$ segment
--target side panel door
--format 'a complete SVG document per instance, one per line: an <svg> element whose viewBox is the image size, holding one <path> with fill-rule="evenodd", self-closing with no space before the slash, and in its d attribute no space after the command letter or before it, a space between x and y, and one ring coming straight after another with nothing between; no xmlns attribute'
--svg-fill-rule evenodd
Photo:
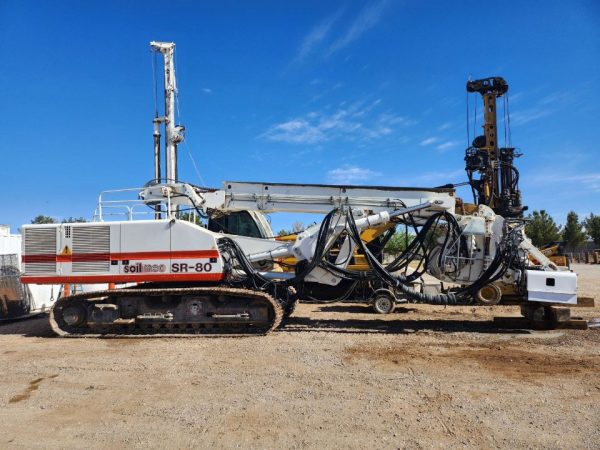
<svg viewBox="0 0 600 450"><path fill-rule="evenodd" d="M185 278L190 280L209 281L216 281L221 279L223 270L222 261L218 250L214 233L194 224L184 221L176 221L171 228L171 273L181 278Z"/></svg>
<svg viewBox="0 0 600 450"><path fill-rule="evenodd" d="M118 256L120 271L120 275L131 276L142 281L162 278L168 274L171 263L170 252L170 224L168 220L159 221L134 221L121 223L121 231L120 252Z"/></svg>

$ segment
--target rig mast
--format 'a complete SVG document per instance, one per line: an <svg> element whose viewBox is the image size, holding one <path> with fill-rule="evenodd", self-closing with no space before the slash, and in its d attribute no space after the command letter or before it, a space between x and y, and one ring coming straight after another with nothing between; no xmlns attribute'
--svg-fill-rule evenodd
<svg viewBox="0 0 600 450"><path fill-rule="evenodd" d="M497 116L496 107L497 99L507 93L509 87L506 81L500 77L491 77L467 82L466 88L468 93L478 93L482 96L484 108L484 135L475 137L471 146L465 152L466 169L476 202L490 207L498 214L508 218L520 217L527 208L522 205L521 196L518 186L519 174L513 163L514 158L520 156L512 147L499 148L497 137ZM479 172L479 179L474 178L475 172Z"/></svg>
<svg viewBox="0 0 600 450"><path fill-rule="evenodd" d="M178 182L177 154L177 145L184 140L184 126L175 124L175 98L177 91L175 74L174 55L175 43L157 42L150 42L151 50L162 53L164 60L164 94L165 102L164 117L156 117L154 120L154 155L155 177L160 183L160 124L165 123L165 149L166 171L165 181L168 183Z"/></svg>

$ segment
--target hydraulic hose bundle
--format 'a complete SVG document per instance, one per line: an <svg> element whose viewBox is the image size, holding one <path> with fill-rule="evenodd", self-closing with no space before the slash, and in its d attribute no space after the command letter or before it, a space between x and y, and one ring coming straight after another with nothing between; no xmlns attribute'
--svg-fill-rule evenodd
<svg viewBox="0 0 600 450"><path fill-rule="evenodd" d="M224 271L226 275L226 284L237 287L244 287L267 292L273 296L284 308L285 312L289 314L295 305L297 298L293 285L292 280L270 280L261 275L252 265L239 245L233 240L227 237L223 237L218 241L219 249L224 261ZM239 269L243 273L239 275Z"/></svg>
<svg viewBox="0 0 600 450"><path fill-rule="evenodd" d="M441 265L443 254L450 243L458 243L460 252L463 256L466 251L466 244L461 234L460 227L454 216L446 212L441 212L430 217L416 233L415 237L406 249L393 261L388 265L384 267L366 246L360 237L360 232L351 213L346 213L346 221L348 233L365 257L371 270L364 272L349 271L338 267L326 260L321 261L319 266L342 278L357 280L377 280L390 287L398 289L414 302L436 304L446 304L469 303L482 287L501 278L508 268L515 264L518 259L516 249L511 244L517 228L508 233L498 245L496 255L486 270L476 282L450 293L432 295L418 292L409 285L421 276L426 271L430 256L430 249L427 240L435 239L439 230L444 230L445 234L438 257ZM407 267L410 263L419 258L419 266L409 275L392 274ZM417 227L413 218L409 216L409 220L416 231ZM440 225L441 220L445 221L445 225Z"/></svg>
<svg viewBox="0 0 600 450"><path fill-rule="evenodd" d="M416 291L411 284L426 272L431 256L432 243L442 242L437 258L440 268L442 264L442 258L449 246L458 246L459 256L466 256L466 243L456 218L450 213L443 211L433 215L419 228L411 214L404 218L414 229L415 237L401 254L386 266L382 265L361 239L359 230L351 212L341 213L336 209L327 214L321 224L316 239L313 257L309 260L299 262L296 267L296 275L291 279L276 281L263 277L253 266L237 243L230 238L224 237L219 240L219 247L225 261L228 285L237 286L241 285L276 292L294 286L298 292L302 292L303 285L306 277L317 267L325 270L342 279L352 281L347 292L339 298L346 298L360 282L371 282L397 289L414 302L440 305L447 304L470 303L481 288L501 278L509 267L517 267L520 261L515 243L520 231L519 227L512 228L497 245L495 256L479 279L465 287L457 289L452 292L432 295ZM336 228L343 217L345 225L340 236L349 236L364 256L369 266L369 271L352 271L339 267L329 261L328 256L336 241L330 242L330 231ZM408 268L410 263L419 260L416 270L407 275L393 273ZM243 276L238 273L233 268L242 270ZM338 221L333 223L337 215Z"/></svg>

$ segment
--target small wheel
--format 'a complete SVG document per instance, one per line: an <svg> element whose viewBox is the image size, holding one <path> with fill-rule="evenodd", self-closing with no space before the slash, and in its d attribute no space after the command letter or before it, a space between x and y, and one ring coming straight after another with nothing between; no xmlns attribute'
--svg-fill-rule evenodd
<svg viewBox="0 0 600 450"><path fill-rule="evenodd" d="M379 294L373 299L372 306L375 312L379 314L388 314L392 313L395 307L395 299L388 295L383 294Z"/></svg>
<svg viewBox="0 0 600 450"><path fill-rule="evenodd" d="M84 308L80 305L71 305L65 307L61 312L62 320L66 325L71 326L78 326L84 323L86 318L86 312Z"/></svg>
<svg viewBox="0 0 600 450"><path fill-rule="evenodd" d="M495 284L488 284L480 289L477 293L477 299L479 303L485 305L489 306L498 304L502 297L502 292L499 286Z"/></svg>

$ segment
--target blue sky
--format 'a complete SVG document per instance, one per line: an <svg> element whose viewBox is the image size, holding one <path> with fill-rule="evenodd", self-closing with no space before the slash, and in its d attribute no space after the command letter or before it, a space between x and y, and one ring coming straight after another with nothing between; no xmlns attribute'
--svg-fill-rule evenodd
<svg viewBox="0 0 600 450"><path fill-rule="evenodd" d="M600 214L600 147L596 136L600 111L600 5L594 1L502 2L465 1L271 2L159 2L143 1L37 2L0 0L0 41L3 57L0 78L3 113L0 117L2 160L0 169L6 201L0 220L15 229L39 213L56 217L91 216L100 190L140 186L152 177L152 119L154 110L152 64L148 41L176 41L181 121L187 128L187 144L180 148L180 177L191 182L218 187L223 180L427 186L464 181L463 160L466 143L466 79L502 75L509 83L513 142L525 155L518 161L525 204L532 209L547 209L561 223L568 210ZM471 192L461 189L461 195L469 201ZM285 223L275 220L274 229Z"/></svg>

